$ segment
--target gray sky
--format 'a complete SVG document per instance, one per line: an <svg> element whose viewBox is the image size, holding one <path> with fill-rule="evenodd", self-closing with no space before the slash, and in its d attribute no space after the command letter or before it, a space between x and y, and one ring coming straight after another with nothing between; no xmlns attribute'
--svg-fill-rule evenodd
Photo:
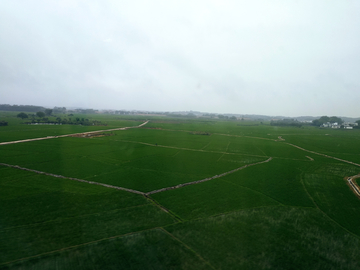
<svg viewBox="0 0 360 270"><path fill-rule="evenodd" d="M0 0L0 103L50 106L83 107L99 109L131 109L165 111L190 110L224 113L280 115L288 116L315 115L360 116L360 1L334 0L270 1L266 0L228 1L224 0L184 1L136 1L88 1L65 0L58 1L40 0Z"/></svg>

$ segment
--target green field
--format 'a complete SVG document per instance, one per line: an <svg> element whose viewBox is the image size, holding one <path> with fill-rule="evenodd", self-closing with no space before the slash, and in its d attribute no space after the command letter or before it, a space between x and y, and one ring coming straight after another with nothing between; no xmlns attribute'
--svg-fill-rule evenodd
<svg viewBox="0 0 360 270"><path fill-rule="evenodd" d="M124 127L135 127L149 119L149 123L140 128L106 132L110 136L90 137L62 137L11 144L0 145L0 163L17 166L0 165L0 269L360 269L360 201L343 179L360 173L360 130L342 130L320 129L308 125L302 128L270 126L267 122L234 121L143 116L91 115L85 116L108 124L107 126L45 125L26 125L12 113L0 112L0 118L9 122L9 126L0 126L0 142L5 142ZM211 180L181 187L177 185L212 178ZM120 190L106 185L129 189L131 191ZM158 192L160 189L178 186L176 188Z"/></svg>

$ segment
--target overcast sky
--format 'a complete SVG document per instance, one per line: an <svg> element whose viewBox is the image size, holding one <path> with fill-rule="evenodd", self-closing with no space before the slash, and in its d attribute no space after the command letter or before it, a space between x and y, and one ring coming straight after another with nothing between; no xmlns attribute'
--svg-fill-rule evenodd
<svg viewBox="0 0 360 270"><path fill-rule="evenodd" d="M96 1L2 0L0 4L0 103L93 108L98 109L131 109L158 111L183 111L188 110L223 113L280 115L287 116L314 115L360 116L360 1L334 0L296 0L198 1L155 1Z"/></svg>

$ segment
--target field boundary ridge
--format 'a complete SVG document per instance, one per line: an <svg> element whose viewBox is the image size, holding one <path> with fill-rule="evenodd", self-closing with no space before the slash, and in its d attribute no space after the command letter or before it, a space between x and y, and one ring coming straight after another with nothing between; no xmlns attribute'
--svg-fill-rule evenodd
<svg viewBox="0 0 360 270"><path fill-rule="evenodd" d="M78 135L93 134L103 132L121 130L126 130L132 128L139 128L143 126L149 122L149 120L148 120L143 123L137 126L127 127L116 128L112 129L100 130L85 132L70 134L61 135L55 136L50 136L38 138L29 139L21 140L6 142L1 142L0 145L4 145L11 144L26 142L42 140L49 139L57 138L68 137L76 135Z"/></svg>
<svg viewBox="0 0 360 270"><path fill-rule="evenodd" d="M329 158L330 158L347 163L357 166L359 166L360 168L360 164L357 164L357 163L342 159L335 157L320 153L314 151L308 150L296 145L289 143L285 143L291 146L295 147L301 150L311 153L323 156Z"/></svg>
<svg viewBox="0 0 360 270"><path fill-rule="evenodd" d="M359 178L360 178L360 174L356 175L355 175L347 178L347 182L352 191L360 198L360 189L356 182L355 183L354 179Z"/></svg>
<svg viewBox="0 0 360 270"><path fill-rule="evenodd" d="M268 162L272 160L272 157L270 157L270 158L264 161L259 162L245 165L243 166L224 173L200 180L195 181L177 185L156 190L145 193L146 197L147 196L158 193L174 189L176 189L190 185L192 185L208 181L225 176L225 175L230 174L245 168L247 167L256 165Z"/></svg>
<svg viewBox="0 0 360 270"><path fill-rule="evenodd" d="M26 168L18 166L19 165L12 165L4 163L0 163L0 165L18 169L33 172L39 174L41 174L58 178L67 179L80 182L86 183L94 185L98 185L106 187L125 191L141 195L144 195L144 192L139 191L122 187L115 186L97 182L84 180L85 179L81 179L69 177L64 176L50 173L40 171Z"/></svg>

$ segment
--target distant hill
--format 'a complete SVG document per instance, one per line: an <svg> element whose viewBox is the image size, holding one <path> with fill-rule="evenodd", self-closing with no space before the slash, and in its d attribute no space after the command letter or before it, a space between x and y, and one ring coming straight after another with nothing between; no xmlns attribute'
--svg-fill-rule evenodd
<svg viewBox="0 0 360 270"><path fill-rule="evenodd" d="M32 112L45 111L45 108L41 106L27 105L14 105L4 104L0 104L0 111L15 111Z"/></svg>
<svg viewBox="0 0 360 270"><path fill-rule="evenodd" d="M269 121L274 120L293 119L302 122L308 121L312 121L321 117L322 116L300 116L296 117L278 116L263 115L251 114L239 114L223 113L225 114L203 112L197 111L184 111L162 112L149 111L133 110L132 111L126 110L121 110L124 112L131 112L131 114L143 113L152 114L152 113L164 115L175 116L173 115L182 116L190 116L188 115L199 117L199 116L208 117L217 117L218 115L222 115L230 117L234 116L238 118L243 118L246 120ZM18 105L0 104L0 111L17 111L32 112L45 111L46 108L41 106L27 105ZM54 107L54 113L59 109L64 113L71 108L77 112L81 112L88 111L88 113L94 113L94 110L90 108L85 109L81 109L73 107L65 108L58 107ZM346 122L354 122L360 119L360 117L356 118L349 117L343 116L337 116ZM116 110L101 110L111 112L112 111L116 112Z"/></svg>

